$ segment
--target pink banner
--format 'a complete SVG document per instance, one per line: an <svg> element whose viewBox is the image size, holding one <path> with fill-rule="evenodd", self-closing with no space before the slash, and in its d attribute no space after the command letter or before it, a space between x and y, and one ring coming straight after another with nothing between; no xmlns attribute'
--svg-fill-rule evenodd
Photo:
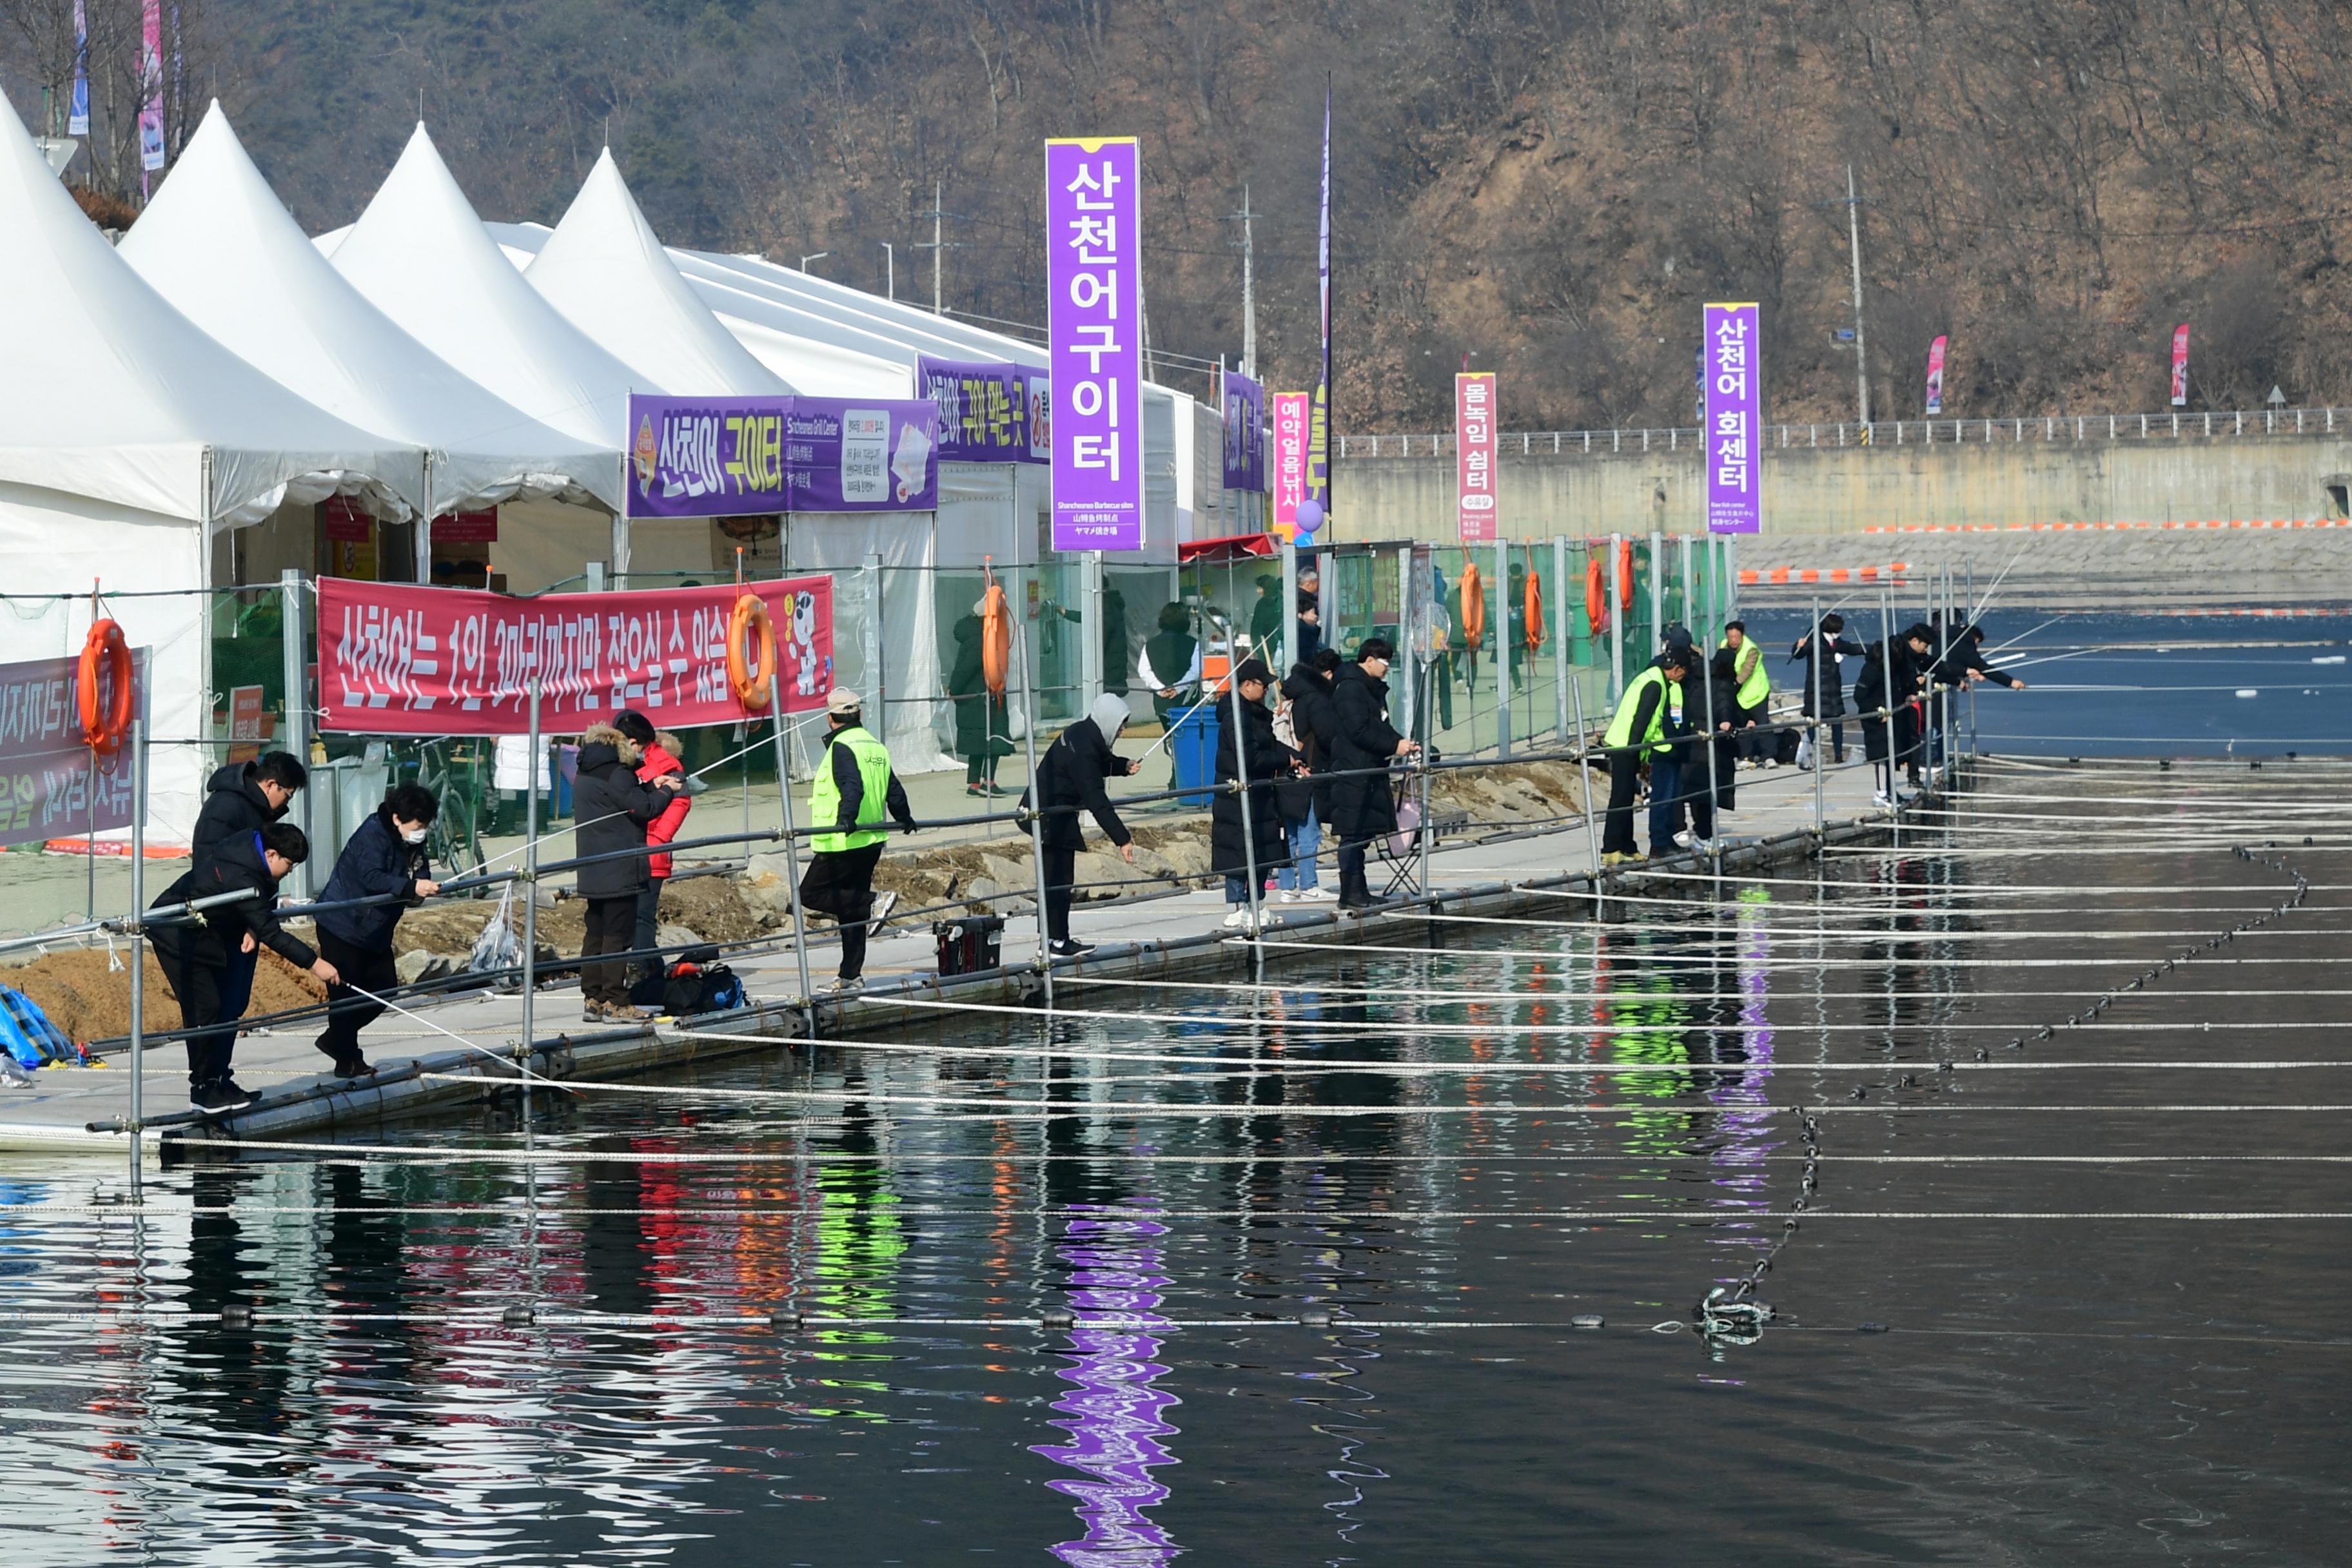
<svg viewBox="0 0 2352 1568"><path fill-rule="evenodd" d="M2173 335L2170 380L2170 403L2173 407L2184 407L2188 400L2189 323L2184 322L2178 325Z"/></svg>
<svg viewBox="0 0 2352 1568"><path fill-rule="evenodd" d="M140 79L142 100L139 121L142 169L150 173L162 170L165 163L165 127L162 56L161 0L143 0L142 40L140 57Z"/></svg>
<svg viewBox="0 0 2352 1568"><path fill-rule="evenodd" d="M1288 540L1297 536L1297 510L1306 498L1310 396L1308 393L1277 393L1272 395L1274 420L1273 522L1277 536Z"/></svg>
<svg viewBox="0 0 2352 1568"><path fill-rule="evenodd" d="M1495 480L1498 442L1495 424L1496 388L1496 373L1462 373L1456 376L1456 432L1458 500L1458 538L1463 544L1488 542L1496 539L1498 498Z"/></svg>
<svg viewBox="0 0 2352 1568"><path fill-rule="evenodd" d="M765 602L775 634L785 711L820 710L834 683L832 579L812 576L732 585L521 598L485 592L320 578L319 675L325 731L384 734L509 734L528 729L527 680L536 673L542 685L541 728L549 733L570 732L634 708L665 729L733 723L748 716L729 685L728 639L738 595L749 591Z"/></svg>
<svg viewBox="0 0 2352 1568"><path fill-rule="evenodd" d="M1941 414L1943 406L1943 395L1948 338L1939 334L1932 342L1928 353L1925 413L1931 417Z"/></svg>

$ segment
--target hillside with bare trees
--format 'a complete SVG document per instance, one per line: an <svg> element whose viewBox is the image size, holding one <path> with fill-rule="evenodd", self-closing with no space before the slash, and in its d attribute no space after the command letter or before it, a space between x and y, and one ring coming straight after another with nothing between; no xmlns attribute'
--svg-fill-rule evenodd
<svg viewBox="0 0 2352 1568"><path fill-rule="evenodd" d="M1846 166L1858 179L1874 400L1881 416L1917 416L1927 342L1950 334L1948 411L1971 416L2160 407L2172 324L2194 323L2193 407L2256 405L2274 382L2298 405L2352 399L2343 364L2352 300L2334 243L2352 142L2352 32L2328 0L182 0L168 49L174 140L216 93L297 216L321 228L355 216L419 112L486 216L553 220L607 139L652 218L673 243L761 252L879 290L891 243L900 296L929 300L935 187L945 307L1012 324L1042 321L1040 140L1048 134L1136 132L1145 140L1150 323L1163 380L1181 381L1243 347L1240 234L1244 189L1255 218L1261 366L1273 383L1303 384L1314 356L1316 142L1327 69L1336 98L1340 424L1352 429L1438 428L1464 354L1503 374L1506 425L1517 429L1688 421L1699 301L1760 300L1774 417L1851 418L1854 401L1847 242ZM72 177L135 203L136 0L90 0L95 139ZM37 131L72 69L71 0L0 0L0 82Z"/></svg>

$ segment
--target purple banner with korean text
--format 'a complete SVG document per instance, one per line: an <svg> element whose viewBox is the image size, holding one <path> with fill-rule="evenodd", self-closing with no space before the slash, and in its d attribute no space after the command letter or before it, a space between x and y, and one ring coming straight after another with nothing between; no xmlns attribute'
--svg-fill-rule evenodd
<svg viewBox="0 0 2352 1568"><path fill-rule="evenodd" d="M934 435L941 461L992 463L1048 463L1051 458L1051 416L1048 374L1042 369L1003 362L961 362L919 355L916 365L919 395L935 405L938 414Z"/></svg>
<svg viewBox="0 0 2352 1568"><path fill-rule="evenodd" d="M928 401L809 397L677 397L630 396L626 516L635 518L695 518L776 512L914 511L936 510L938 495L937 409Z"/></svg>
<svg viewBox="0 0 2352 1568"><path fill-rule="evenodd" d="M1223 421L1223 487L1230 489L1263 492L1267 489L1266 472L1265 393L1261 383L1235 373L1221 372L1221 407Z"/></svg>
<svg viewBox="0 0 2352 1568"><path fill-rule="evenodd" d="M1045 142L1050 371L1063 395L1051 423L1053 546L1056 551L1141 551L1146 543L1141 421L1139 147L1135 138L1053 139Z"/></svg>
<svg viewBox="0 0 2352 1568"><path fill-rule="evenodd" d="M1705 303L1703 345L1706 361L1704 446L1706 467L1706 521L1709 531L1718 533L1761 532L1760 456L1761 410L1759 308L1755 302Z"/></svg>
<svg viewBox="0 0 2352 1568"><path fill-rule="evenodd" d="M75 853L93 824L100 833L129 828L132 819L132 759L127 743L110 757L100 758L93 776L92 752L84 740L79 710L79 658L68 658L0 665L0 846L46 842L71 836L77 839ZM147 690L149 650L134 650L133 679L141 694ZM143 710L143 695L133 711Z"/></svg>

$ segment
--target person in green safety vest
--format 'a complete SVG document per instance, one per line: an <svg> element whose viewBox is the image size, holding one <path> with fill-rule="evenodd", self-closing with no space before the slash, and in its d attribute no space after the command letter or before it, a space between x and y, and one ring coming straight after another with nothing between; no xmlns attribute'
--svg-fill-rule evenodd
<svg viewBox="0 0 2352 1568"><path fill-rule="evenodd" d="M1641 860L1634 837L1633 808L1643 773L1652 759L1664 759L1674 751L1674 743L1666 739L1669 703L1675 700L1692 658L1686 643L1670 643L1661 655L1629 681L1603 738L1608 752L1611 791L1601 849L1603 866L1614 866Z"/></svg>
<svg viewBox="0 0 2352 1568"><path fill-rule="evenodd" d="M884 923L898 900L895 892L874 893L872 883L887 833L881 826L886 815L906 833L918 829L904 788L892 769L887 748L863 726L860 698L853 691L836 687L826 700L829 729L824 761L815 769L809 799L813 855L800 889L803 910L831 916L839 925L842 952L837 977L827 989L838 995L860 990L869 935Z"/></svg>
<svg viewBox="0 0 2352 1568"><path fill-rule="evenodd" d="M1764 663L1762 647L1748 637L1743 621L1727 621L1723 639L1712 660L1712 673L1718 683L1732 694L1735 711L1732 721L1738 739L1737 758L1740 766L1755 766L1772 762L1775 738L1762 727L1768 716L1771 680Z"/></svg>

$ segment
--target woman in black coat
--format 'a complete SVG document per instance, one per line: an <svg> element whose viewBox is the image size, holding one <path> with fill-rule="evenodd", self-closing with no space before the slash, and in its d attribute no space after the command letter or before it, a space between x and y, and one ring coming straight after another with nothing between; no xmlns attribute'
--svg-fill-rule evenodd
<svg viewBox="0 0 2352 1568"><path fill-rule="evenodd" d="M1273 714L1264 704L1272 672L1255 658L1245 659L1234 673L1240 700L1238 727L1231 696L1216 705L1220 721L1214 774L1220 786L1230 786L1247 775L1248 831L1245 836L1242 794L1228 787L1220 787L1212 801L1212 870L1224 875L1229 926L1241 926L1249 920L1252 871L1261 879L1286 859L1286 848L1276 781L1295 773L1299 755L1276 738Z"/></svg>
<svg viewBox="0 0 2352 1568"><path fill-rule="evenodd" d="M954 752L967 761L967 795L984 797L1004 794L994 783L998 760L1013 752L1006 698L990 691L986 683L983 653L984 625L982 616L985 602L975 602L971 614L959 620L952 631L957 649L945 690L953 703L955 719Z"/></svg>
<svg viewBox="0 0 2352 1568"><path fill-rule="evenodd" d="M1922 623L1912 626L1893 642L1890 652L1884 644L1874 643L1864 650L1863 667L1855 682L1853 703L1862 717L1866 758L1874 766L1876 805L1894 805L1895 768L1916 768L1917 722L1910 704L1922 687L1930 661L1933 631ZM1873 712L1892 707L1895 722L1891 737L1885 718L1872 716Z"/></svg>
<svg viewBox="0 0 2352 1568"><path fill-rule="evenodd" d="M668 774L650 784L639 781L635 771L644 756L641 743L613 724L598 724L583 732L573 794L576 854L585 858L646 847L646 826L663 813L683 775ZM591 963L602 954L627 952L633 944L639 896L651 886L647 856L640 854L591 861L577 868L577 889L588 907L583 950L583 1021L636 1018L631 997L631 965L625 962Z"/></svg>
<svg viewBox="0 0 2352 1568"><path fill-rule="evenodd" d="M1321 774L1328 769L1335 721L1330 686L1341 661L1334 651L1320 648L1296 665L1280 688L1288 710L1289 741L1299 758L1300 771L1276 784L1276 799L1282 814L1286 854L1276 875L1284 902L1327 900L1335 896L1319 886L1317 866L1322 826L1332 819L1331 783Z"/></svg>
<svg viewBox="0 0 2352 1568"><path fill-rule="evenodd" d="M1372 903L1364 867L1366 847L1374 837L1396 831L1395 802L1385 770L1393 759L1409 756L1420 749L1389 723L1387 675L1393 652L1385 638L1370 637L1361 643L1356 663L1342 666L1336 678L1332 694L1333 726L1330 767L1337 775L1331 782L1333 824L1342 841L1339 853L1341 908L1362 910Z"/></svg>
<svg viewBox="0 0 2352 1568"><path fill-rule="evenodd" d="M1842 763L1846 760L1843 718L1846 711L1839 657L1862 657L1866 651L1861 643L1844 634L1844 618L1834 612L1822 616L1817 633L1801 637L1792 645L1790 660L1805 668L1799 683L1801 713L1828 722L1833 761ZM1811 767L1817 749L1814 733L1809 730L1800 745L1799 766Z"/></svg>

